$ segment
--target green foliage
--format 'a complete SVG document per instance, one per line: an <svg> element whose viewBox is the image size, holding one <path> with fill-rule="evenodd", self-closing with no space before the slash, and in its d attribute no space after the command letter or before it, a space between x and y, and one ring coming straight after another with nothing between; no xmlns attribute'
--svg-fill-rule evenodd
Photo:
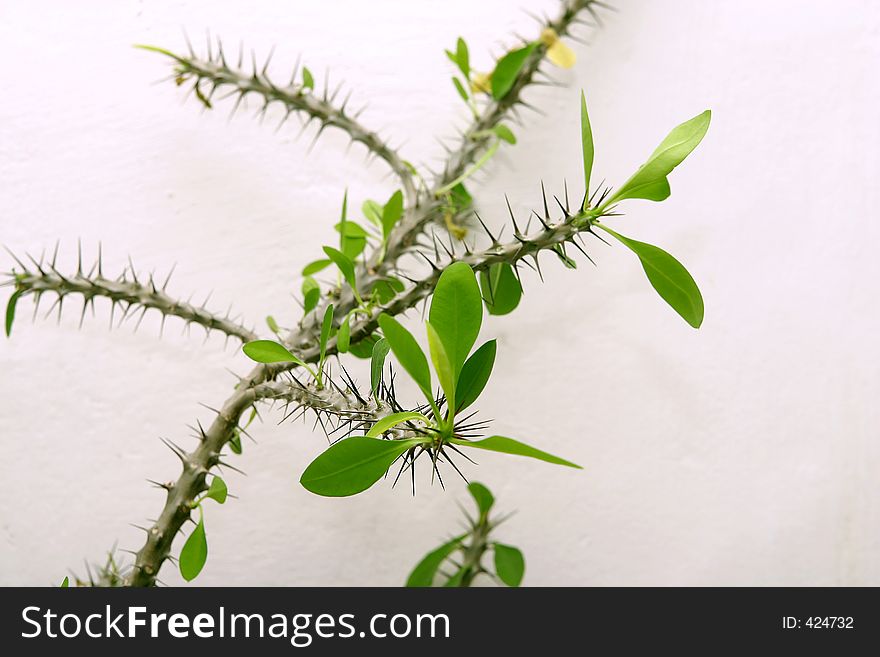
<svg viewBox="0 0 880 657"><path fill-rule="evenodd" d="M383 338L376 341L372 346L371 359L371 391L374 397L377 395L378 388L382 375L385 359L390 349L390 345L387 339Z"/></svg>
<svg viewBox="0 0 880 657"><path fill-rule="evenodd" d="M460 412L474 403L485 387L490 377L493 367L496 354L496 340L490 340L485 343L470 356L463 366L457 382L456 413Z"/></svg>
<svg viewBox="0 0 880 657"><path fill-rule="evenodd" d="M488 488L477 482L471 482L468 486L468 491L470 492L476 503L481 517L487 516L489 512L494 504L495 498Z"/></svg>
<svg viewBox="0 0 880 657"><path fill-rule="evenodd" d="M60 586L62 588L69 588L69 577L65 576Z"/></svg>
<svg viewBox="0 0 880 657"><path fill-rule="evenodd" d="M197 577L206 563L208 550L203 517L187 539L181 551L179 558L179 568L182 576L186 581L191 581Z"/></svg>
<svg viewBox="0 0 880 657"><path fill-rule="evenodd" d="M12 326L14 321L17 302L22 295L22 291L17 290L11 295L7 305L5 319L5 331L8 338L11 334Z"/></svg>
<svg viewBox="0 0 880 657"><path fill-rule="evenodd" d="M707 110L697 116L679 125L670 132L648 159L630 179L625 182L607 202L609 204L626 199L643 199L657 201L662 201L670 195L670 188L667 177L699 144L708 130L711 118L711 111Z"/></svg>
<svg viewBox="0 0 880 657"><path fill-rule="evenodd" d="M350 437L334 444L314 460L302 474L300 482L309 492L328 497L340 497L349 496L362 492L371 486L383 476L394 461L410 449L425 441L420 439L412 439L396 441L364 437Z"/></svg>
<svg viewBox="0 0 880 657"><path fill-rule="evenodd" d="M535 49L536 44L532 43L526 46L512 51L503 56L497 63L495 68L491 75L491 85L492 95L497 101L505 97L515 83L517 77L524 66L528 58Z"/></svg>
<svg viewBox="0 0 880 657"><path fill-rule="evenodd" d="M392 194L383 209L381 221L383 233L383 237L386 241L393 228L401 218L403 214L403 193L399 190Z"/></svg>
<svg viewBox="0 0 880 657"><path fill-rule="evenodd" d="M307 314L316 308L320 300L320 287L316 280L310 276L306 276L303 281L302 286L303 302L304 314Z"/></svg>
<svg viewBox="0 0 880 657"><path fill-rule="evenodd" d="M600 224L601 228L625 245L637 255L651 284L661 297L693 328L700 328L704 315L704 305L702 296L696 283L685 267L672 256L658 247L628 238Z"/></svg>
<svg viewBox="0 0 880 657"><path fill-rule="evenodd" d="M205 497L215 500L220 504L224 504L228 495L228 489L226 484L223 479L217 476L214 476L209 488L205 494Z"/></svg>
<svg viewBox="0 0 880 657"><path fill-rule="evenodd" d="M398 425L407 422L418 421L427 424L431 423L429 419L421 413L415 412L398 412L383 417L377 420L366 434L366 437L375 438L380 437L386 432Z"/></svg>
<svg viewBox="0 0 880 657"><path fill-rule="evenodd" d="M516 309L520 302L523 293L521 284L509 263L495 263L486 270L480 271L480 286L487 311L492 315L506 315Z"/></svg>
<svg viewBox="0 0 880 657"><path fill-rule="evenodd" d="M396 359L420 388L428 400L433 400L430 369L424 353L410 332L406 329L394 318L384 313L379 317L379 324L388 343Z"/></svg>
<svg viewBox="0 0 880 657"><path fill-rule="evenodd" d="M304 367L308 367L303 361L293 354L284 346L277 342L270 340L257 340L244 344L242 350L248 357L257 362L266 364L286 362L291 362Z"/></svg>
<svg viewBox="0 0 880 657"><path fill-rule="evenodd" d="M450 439L451 443L461 446L533 458L553 464L561 465L579 469L583 468L569 461L535 448L516 440L501 436L491 436L480 440L472 441L455 438Z"/></svg>
<svg viewBox="0 0 880 657"><path fill-rule="evenodd" d="M497 137L506 142L512 145L516 144L516 138L512 131L506 126L501 123L493 128L493 131Z"/></svg>
<svg viewBox="0 0 880 657"><path fill-rule="evenodd" d="M314 89L314 79L313 75L309 69L304 66L302 72L302 85L304 89Z"/></svg>
<svg viewBox="0 0 880 657"><path fill-rule="evenodd" d="M524 558L521 551L517 548L505 545L496 542L493 546L495 567L497 576L509 587L516 587L520 586L524 574L525 566Z"/></svg>
<svg viewBox="0 0 880 657"><path fill-rule="evenodd" d="M472 269L464 262L457 262L447 267L441 275L436 285L432 299L429 320L443 344L453 369L453 376L457 377L479 333L482 320L482 301L479 287Z"/></svg>
<svg viewBox="0 0 880 657"><path fill-rule="evenodd" d="M357 295L357 283L354 263L347 255L332 247L324 246L323 250L328 257L337 267L355 295Z"/></svg>
<svg viewBox="0 0 880 657"><path fill-rule="evenodd" d="M592 131L584 95L583 90L581 93L581 130L582 148L583 164L585 187L585 196L584 209L586 208L587 200L590 194L590 188L591 176L594 159L594 148Z"/></svg>
<svg viewBox="0 0 880 657"><path fill-rule="evenodd" d="M452 539L429 553L418 563L409 576L406 582L406 587L432 587L437 572L442 563L454 552L460 547L462 541L468 534L463 534Z"/></svg>

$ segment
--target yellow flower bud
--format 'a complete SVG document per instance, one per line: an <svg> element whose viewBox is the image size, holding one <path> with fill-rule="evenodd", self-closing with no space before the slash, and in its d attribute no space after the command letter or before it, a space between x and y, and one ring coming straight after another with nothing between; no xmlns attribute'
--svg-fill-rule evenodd
<svg viewBox="0 0 880 657"><path fill-rule="evenodd" d="M562 68L570 68L576 63L576 56L573 50L568 46L562 42L555 30L548 27L541 32L539 41L547 47L547 58L555 65Z"/></svg>
<svg viewBox="0 0 880 657"><path fill-rule="evenodd" d="M470 83L471 91L475 93L481 92L484 93L491 93L491 73L476 73L473 77Z"/></svg>

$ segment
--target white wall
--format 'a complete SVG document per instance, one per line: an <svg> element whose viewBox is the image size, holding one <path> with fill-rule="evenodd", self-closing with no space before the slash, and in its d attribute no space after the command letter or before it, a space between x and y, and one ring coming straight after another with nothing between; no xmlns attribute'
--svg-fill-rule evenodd
<svg viewBox="0 0 880 657"><path fill-rule="evenodd" d="M621 248L593 248L598 265L570 272L546 259L545 285L528 275L526 297L515 315L487 321L483 334L500 338L500 362L481 408L499 433L519 436L586 465L582 473L490 454L467 473L495 490L502 510L519 510L500 535L526 552L528 584L818 584L880 584L878 312L878 201L880 5L870 2L615 2L617 11L577 49L578 67L559 76L566 86L529 92L547 116L528 114L517 146L496 159L478 190L481 213L498 225L504 220L503 193L521 213L538 205L541 178L555 191L580 177L577 96L586 88L597 144L596 179L620 183L675 124L711 106L714 122L701 148L672 176L673 197L661 204L632 201L614 227L676 253L700 282L706 302L706 324L694 332L654 295L634 258ZM130 48L138 41L182 50L181 27L255 47L261 58L275 45L274 69L281 77L299 53L316 72L326 67L369 105L361 120L391 138L415 162L437 163L442 154L434 135L447 136L465 120L442 50L463 34L481 67L513 32L532 33L531 20L505 0L422 2L178 2L3 2L0 8L3 101L0 112L0 241L20 254L61 243L61 260L72 268L78 236L91 255L102 240L107 272L120 272L129 253L143 271L179 265L170 289L181 296L215 290L210 305L223 310L230 302L255 324L271 312L283 323L294 321L298 270L328 242L345 186L355 202L388 196L393 184L381 162L365 166L359 145L346 155L341 134L329 132L310 153L295 121L275 133L245 112L228 122L229 102L205 113L170 83L152 85L169 71L161 57ZM142 535L128 525L158 514L164 498L143 480L176 478L178 463L157 437L186 441L186 424L211 417L198 403L218 404L248 363L219 338L184 337L174 320L158 341L156 317L108 333L106 306L78 330L78 308L31 326L29 302L21 304L12 340L0 340L0 584L48 584L111 547L139 548ZM236 499L206 515L211 557L198 584L397 585L420 556L456 528L463 484L450 478L447 493L423 480L418 497L383 485L349 500L312 497L296 483L301 470L327 443L307 426L275 425L273 415L237 463L249 474L226 477ZM553 0L518 4L553 11ZM171 567L163 580L181 583Z"/></svg>

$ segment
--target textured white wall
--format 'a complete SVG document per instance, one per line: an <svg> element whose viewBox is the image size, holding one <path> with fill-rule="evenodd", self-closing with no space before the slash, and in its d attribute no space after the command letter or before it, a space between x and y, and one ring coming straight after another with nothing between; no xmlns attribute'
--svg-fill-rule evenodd
<svg viewBox="0 0 880 657"><path fill-rule="evenodd" d="M592 33L563 89L534 89L528 96L547 116L528 115L517 147L496 158L477 193L483 217L504 221L503 194L522 212L538 205L541 178L555 191L580 177L577 96L586 88L597 139L597 178L620 183L673 125L710 106L715 115L704 145L672 177L673 196L665 203L631 202L615 227L663 246L689 265L706 298L706 324L693 332L654 295L632 255L621 249L594 248L599 267L570 272L546 260L545 285L528 275L525 301L513 316L486 321L484 334L500 340L500 361L482 407L499 432L522 437L586 465L582 473L491 454L467 472L496 491L501 509L519 511L501 533L527 553L527 584L880 584L878 308L880 285L878 201L880 5L872 2L615 2L604 29ZM77 237L91 254L102 239L108 273L121 270L129 253L144 271L179 265L170 289L182 296L214 290L213 307L231 303L255 323L271 312L283 323L295 320L296 272L328 242L345 186L356 204L393 190L382 163L365 166L359 145L346 155L341 134L329 132L310 153L294 121L277 133L244 113L228 122L229 103L205 113L171 84L150 85L168 72L167 61L130 47L138 41L182 49L181 27L253 46L261 57L275 44L274 68L281 76L299 53L315 71L327 68L369 105L362 122L383 130L413 162L436 162L442 153L433 136L451 134L464 118L442 50L464 34L480 67L511 33L533 31L530 20L506 0L423 2L178 2L1 2L0 12L3 101L0 116L0 240L15 251L36 253L60 239L62 261L72 267ZM30 325L30 302L21 303L12 341L0 340L0 584L48 584L112 546L138 547L141 533L127 525L158 513L164 498L143 480L176 477L178 463L157 437L185 440L185 424L211 417L199 404L222 401L247 360L219 338L182 337L174 320L158 341L156 318L108 333L106 306L77 330L78 310ZM418 497L382 485L347 501L312 497L297 484L299 473L326 443L306 427L268 423L237 462L249 475L226 477L237 499L206 514L211 556L199 584L397 585L420 556L456 527L463 485L450 477L447 493L423 480ZM552 12L553 0L517 3ZM180 577L169 567L163 579L177 585Z"/></svg>

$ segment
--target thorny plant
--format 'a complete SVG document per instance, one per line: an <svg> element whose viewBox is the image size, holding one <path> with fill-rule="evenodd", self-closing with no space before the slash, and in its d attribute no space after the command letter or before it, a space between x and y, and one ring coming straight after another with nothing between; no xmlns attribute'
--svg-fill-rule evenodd
<svg viewBox="0 0 880 657"><path fill-rule="evenodd" d="M473 481L467 487L477 506L477 512L473 518L462 508L467 524L465 532L452 538L426 555L415 567L406 581L407 587L428 587L437 585L445 587L470 587L479 576L485 576L511 587L520 587L525 571L525 561L522 553L518 548L492 540L492 532L510 516L491 518L490 513L495 501L494 496L484 485ZM484 563L484 558L491 549L493 556L493 567Z"/></svg>
<svg viewBox="0 0 880 657"><path fill-rule="evenodd" d="M270 316L266 320L273 339L262 338L235 319L174 298L165 291L169 281L140 276L132 264L116 279L105 275L100 254L92 268L84 268L80 249L76 272L64 275L56 266L57 248L51 257L18 259L5 284L14 288L6 310L6 333L11 333L18 301L29 296L35 299L35 316L43 296L53 297L60 317L65 300L77 294L82 300L81 322L98 297L110 300L111 322L119 309L119 323L157 309L163 321L172 316L239 341L256 366L240 379L229 397L213 410L212 422L194 427L197 443L191 451L166 440L184 466L176 481L155 484L167 492L163 509L145 530L145 541L125 570L112 566L113 581L129 586L156 585L161 566L172 557L173 541L188 521L195 523L179 553L179 572L189 581L198 575L207 560L204 504L226 502L228 486L218 473L241 448L260 403L282 404L286 419L312 414L333 442L302 474L301 484L318 495L346 497L370 487L399 462L394 482L407 470L415 487L415 464L425 458L434 477L442 484L441 464L464 476L452 459L476 449L503 452L567 466L577 465L510 438L482 435L488 425L463 412L476 401L491 375L497 348L492 339L472 352L484 311L502 316L515 310L522 294L521 276L524 266L541 275L540 254L549 251L566 267L576 269L575 250L592 263L584 236L608 244L600 232L617 240L636 253L652 286L693 328L701 326L704 301L685 267L662 249L624 236L604 223L620 214L621 202L631 199L664 200L670 192L667 176L699 143L710 125L708 110L675 128L635 173L617 189L591 183L595 147L583 93L580 106L584 180L581 201L571 204L568 192L549 201L541 183L542 203L524 226L508 206L512 237L506 241L490 231L475 210L468 185L499 149L517 143L510 125L528 107L522 93L532 85L553 83L544 65L572 66L575 55L563 41L577 25L598 22L597 8L605 6L592 0L563 0L556 18L539 18L539 36L502 54L488 74L472 69L468 46L462 38L446 53L458 71L452 82L472 118L438 172L418 171L375 133L361 125L347 98L337 106L338 89L318 91L311 70L297 67L286 85L269 79L266 66L230 64L221 44L209 44L205 57L144 47L172 58L177 85L191 84L192 93L208 109L222 97L235 99L233 111L249 97L260 99L262 116L273 104L318 126L318 136L329 126L341 130L389 166L401 186L384 204L369 199L362 204L363 224L349 217L348 194L344 193L336 246L324 246L323 256L303 269L302 316L296 327L284 329ZM440 391L419 343L395 318L432 298L426 330L428 350ZM412 405L400 399L385 363L389 351L425 396L424 403ZM345 357L371 358L370 391L360 391L342 363ZM328 279L315 278L324 270L335 271Z"/></svg>

